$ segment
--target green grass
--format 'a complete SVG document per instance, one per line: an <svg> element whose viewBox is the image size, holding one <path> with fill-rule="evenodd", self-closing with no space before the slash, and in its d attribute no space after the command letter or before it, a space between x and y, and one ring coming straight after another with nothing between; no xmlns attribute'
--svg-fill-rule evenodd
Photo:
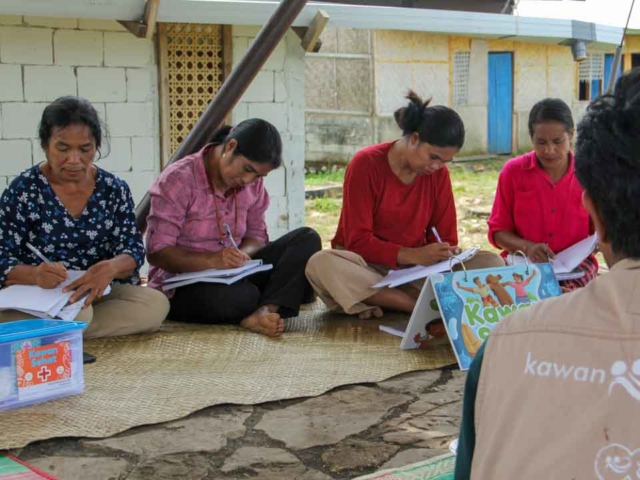
<svg viewBox="0 0 640 480"><path fill-rule="evenodd" d="M335 172L323 173L309 174L305 176L305 186L314 186L336 184L342 184L344 179L344 169Z"/></svg>
<svg viewBox="0 0 640 480"><path fill-rule="evenodd" d="M342 199L328 198L319 198L315 199L306 200L306 225L315 229L321 237L324 248L330 248L330 242L335 233L339 219L342 203Z"/></svg>
<svg viewBox="0 0 640 480"><path fill-rule="evenodd" d="M494 159L490 160L478 162L457 163L449 165L450 172L454 194L457 197L471 194L475 195L479 194L483 196L494 193L496 188L498 175L505 162L503 159Z"/></svg>
<svg viewBox="0 0 640 480"><path fill-rule="evenodd" d="M460 163L449 166L458 219L459 244L463 247L478 246L483 249L491 251L497 251L489 244L487 236L487 214L493 204L499 173L506 160L502 159L493 159L485 161Z"/></svg>
<svg viewBox="0 0 640 480"><path fill-rule="evenodd" d="M495 159L478 162L464 162L449 164L449 168L454 186L454 193L458 192L464 194L470 190L474 190L479 187L484 188L489 188L485 181L489 181L491 189L495 187L494 182L505 161L505 159ZM305 176L305 186L313 186L339 184L343 184L345 171L344 169L334 172L309 174Z"/></svg>
<svg viewBox="0 0 640 480"><path fill-rule="evenodd" d="M314 211L326 214L339 214L342 206L342 200L334 198L317 198L308 200L307 201L306 207Z"/></svg>

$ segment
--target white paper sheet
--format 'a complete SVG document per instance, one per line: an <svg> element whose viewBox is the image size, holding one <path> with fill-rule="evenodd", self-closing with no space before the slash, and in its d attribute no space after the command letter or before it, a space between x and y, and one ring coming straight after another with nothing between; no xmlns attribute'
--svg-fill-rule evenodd
<svg viewBox="0 0 640 480"><path fill-rule="evenodd" d="M67 279L54 289L45 289L35 285L13 285L0 290L0 310L7 309L18 310L33 316L45 318L60 318L64 320L74 320L82 308L86 295L81 299L70 305L67 304L74 292L62 293L63 288L69 285L84 275L86 271L79 271L69 270ZM112 289L108 285L103 294L108 295Z"/></svg>
<svg viewBox="0 0 640 480"><path fill-rule="evenodd" d="M464 251L451 261L447 260L442 261L430 266L419 266L398 270L390 270L387 276L373 286L375 288L381 288L387 286L392 288L439 273L449 271L452 267L473 257L478 252L479 248L473 248Z"/></svg>
<svg viewBox="0 0 640 480"><path fill-rule="evenodd" d="M175 289L180 287L197 283L216 283L230 285L248 276L261 272L267 271L272 269L274 265L268 264L266 265L259 265L251 269L245 270L233 276L227 276L201 277L189 278L185 280L177 282L165 282L162 287L164 291Z"/></svg>
<svg viewBox="0 0 640 480"><path fill-rule="evenodd" d="M573 274L573 272L596 248L598 241L597 235L595 234L556 254L555 258L550 262L556 274ZM509 254L508 260L511 265L525 265L525 259L520 255ZM582 275L572 278L580 278ZM566 277L562 279L570 279Z"/></svg>
<svg viewBox="0 0 640 480"><path fill-rule="evenodd" d="M251 260L241 267L230 269L209 269L197 272L184 273L171 277L164 281L164 284L168 284L182 282L186 280L205 278L233 277L248 270L251 270L263 264L262 260Z"/></svg>

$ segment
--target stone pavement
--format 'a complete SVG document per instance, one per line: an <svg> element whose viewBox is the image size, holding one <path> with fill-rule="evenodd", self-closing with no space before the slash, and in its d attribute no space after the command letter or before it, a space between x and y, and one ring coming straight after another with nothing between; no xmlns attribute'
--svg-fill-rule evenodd
<svg viewBox="0 0 640 480"><path fill-rule="evenodd" d="M209 479L310 480L349 479L381 469L405 465L446 453L450 441L458 435L465 374L457 370L407 373L381 383L341 387L319 397L284 401L252 406L225 405L208 408L184 419L159 425L140 427L108 439L58 439L37 443L10 453L63 480L171 480L176 479L199 480Z"/></svg>

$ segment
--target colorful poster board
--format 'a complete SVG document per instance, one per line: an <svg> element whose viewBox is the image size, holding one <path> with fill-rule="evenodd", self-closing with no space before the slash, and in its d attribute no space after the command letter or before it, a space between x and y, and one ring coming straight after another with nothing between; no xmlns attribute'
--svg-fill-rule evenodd
<svg viewBox="0 0 640 480"><path fill-rule="evenodd" d="M561 294L561 290L551 264L528 264L496 268L452 272L430 276L425 283L402 339L401 348L412 349L424 347L429 340L429 325L438 320L443 322L461 370L467 370L476 352L502 318L519 309L526 308L532 304Z"/></svg>

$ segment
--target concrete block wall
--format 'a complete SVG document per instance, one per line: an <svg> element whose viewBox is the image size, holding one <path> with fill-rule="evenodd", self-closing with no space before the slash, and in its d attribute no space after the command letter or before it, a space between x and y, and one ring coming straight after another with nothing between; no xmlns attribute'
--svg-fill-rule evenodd
<svg viewBox="0 0 640 480"><path fill-rule="evenodd" d="M461 155L471 155L486 152L488 127L488 56L490 52L513 52L514 70L513 152L521 152L532 148L528 130L528 114L535 102L546 97L562 97L571 107L577 124L588 103L577 99L577 67L567 46L437 35L415 32L377 30L373 34L373 58L372 67L375 80L373 94L374 111L369 115L357 117L347 114L318 114L316 110L323 100L335 109L332 100L338 93L318 77L335 76L335 69L328 62L323 76L318 68L307 72L309 85L306 96L308 105L315 109L307 114L307 132L306 161L310 164L348 162L355 152L366 145L398 138L400 133L392 116L394 110L405 104L404 95L409 87L425 97L432 96L432 103L452 106L462 116L466 129L466 140ZM468 103L464 106L452 105L453 59L455 51L470 51L470 63ZM340 52L340 37L332 34L327 38L323 36L323 47L330 52ZM640 52L640 37L631 36L627 44L626 53ZM625 55L625 69L630 68L631 56Z"/></svg>
<svg viewBox="0 0 640 480"><path fill-rule="evenodd" d="M401 134L392 115L396 109L406 104L405 96L408 89L412 88L426 98L432 96L432 104L451 105L453 68L451 61L456 50L471 50L471 76L469 102L467 106L457 108L467 126L467 139L463 153L476 153L486 150L487 84L487 47L485 42L462 37L452 37L415 32L391 31L373 31L371 46L369 50L358 49L351 51L353 44L346 41L350 29L325 29L322 37L323 45L320 53L331 54L372 53L371 72L375 79L375 89L370 89L371 103L368 114L354 115L341 105L339 83L332 85L326 80L337 76L336 64L329 59L307 56L307 108L312 110L307 116L306 161L310 168L319 168L320 164L348 162L356 152L364 146L379 142L397 139ZM334 112L325 114L317 113L323 107ZM360 81L360 90L367 91ZM341 108L346 113L337 113Z"/></svg>
<svg viewBox="0 0 640 480"><path fill-rule="evenodd" d="M111 134L110 149L103 146L103 153L108 156L98 161L97 165L118 175L129 183L136 201L141 199L160 169L158 116L157 69L152 42L134 37L115 21L64 19L21 16L0 16L0 191L4 188L14 175L45 159L37 137L38 124L43 110L50 102L63 95L78 95L92 101Z"/></svg>
<svg viewBox="0 0 640 480"><path fill-rule="evenodd" d="M368 114L356 115L343 108L344 113L340 113L340 90L328 80L338 75L336 65L329 59L307 56L307 108L312 109L307 114L306 162L310 169L318 169L322 164L335 163L347 163L358 150L367 145L397 139L401 134L392 115L396 109L406 104L405 94L410 87L426 98L432 96L432 104L451 105L453 70L452 59L455 51L471 51L469 95L468 105L455 107L462 117L467 128L467 138L462 154L471 154L487 151L487 77L488 47L486 42L465 37L453 37L414 32L392 31L374 31L372 37L372 45L368 52L372 53L371 72L375 79L375 89L371 89L371 107ZM365 53L361 50L347 50L352 45L344 40L349 29L325 29L322 36L323 44L321 53L329 54ZM324 114L317 112L323 107L333 112Z"/></svg>
<svg viewBox="0 0 640 480"><path fill-rule="evenodd" d="M588 102L580 102L577 98L576 82L577 66L573 59L569 48L564 46L514 42L495 42L489 41L490 51L514 51L514 152L521 152L526 151L532 148L528 127L528 118L531 109L536 102L547 97L561 98L571 107L575 123L578 123Z"/></svg>
<svg viewBox="0 0 640 480"><path fill-rule="evenodd" d="M408 88L412 88L420 95L432 98L432 104L450 105L449 52L449 37L440 35L432 35L420 32L394 31L379 30L374 32L374 50L376 89L376 115L381 116L392 115L397 108L405 103L404 97Z"/></svg>
<svg viewBox="0 0 640 480"><path fill-rule="evenodd" d="M569 48L563 46L497 40L485 40L460 37L447 37L409 32L393 32L377 31L375 36L376 42L376 70L377 122L387 125L383 130L390 136L393 132L391 120L384 120L398 105L402 105L402 85L411 86L420 94L433 96L432 104L442 104L451 106L453 70L452 59L455 51L470 50L470 63L468 104L464 106L453 106L463 119L466 129L466 140L461 155L486 152L487 145L488 97L488 53L494 51L512 51L514 56L514 152L528 150L531 146L528 130L528 117L530 109L537 101L549 96L563 98L572 108L578 121L585 106L576 100L575 85L575 66ZM380 141L392 138L378 137Z"/></svg>
<svg viewBox="0 0 640 480"><path fill-rule="evenodd" d="M317 114L307 114L306 139L306 163L313 169L317 170L330 164L339 164L346 163L352 158L354 154L364 146L375 143L375 119L372 115L364 116L325 114Z"/></svg>
<svg viewBox="0 0 640 480"><path fill-rule="evenodd" d="M234 110L233 117L234 124L249 118L262 118L272 123L280 132L283 142L283 166L267 176L265 183L271 199L271 204L267 213L267 222L271 238L276 238L293 229L303 226L305 222L304 209L304 176L305 130L304 95L305 76L304 53L300 45L300 39L296 34L290 31L278 46ZM234 66L239 62L258 32L258 27L234 26L232 30Z"/></svg>
<svg viewBox="0 0 640 480"><path fill-rule="evenodd" d="M305 99L307 112L306 119L306 162L312 170L318 170L331 164L348 162L363 145L375 143L375 120L373 112L373 79L372 38L370 30L359 30L347 28L337 28L328 26L321 34L322 46L319 54L310 54L305 57L306 75Z"/></svg>
<svg viewBox="0 0 640 480"><path fill-rule="evenodd" d="M470 51L469 82L468 103L464 106L453 106L464 121L466 133L464 146L462 154L474 154L486 152L487 148L488 96L488 46L484 40L472 39L467 39L467 45L452 42L451 49L451 56L457 50ZM450 74L453 78L453 67Z"/></svg>

